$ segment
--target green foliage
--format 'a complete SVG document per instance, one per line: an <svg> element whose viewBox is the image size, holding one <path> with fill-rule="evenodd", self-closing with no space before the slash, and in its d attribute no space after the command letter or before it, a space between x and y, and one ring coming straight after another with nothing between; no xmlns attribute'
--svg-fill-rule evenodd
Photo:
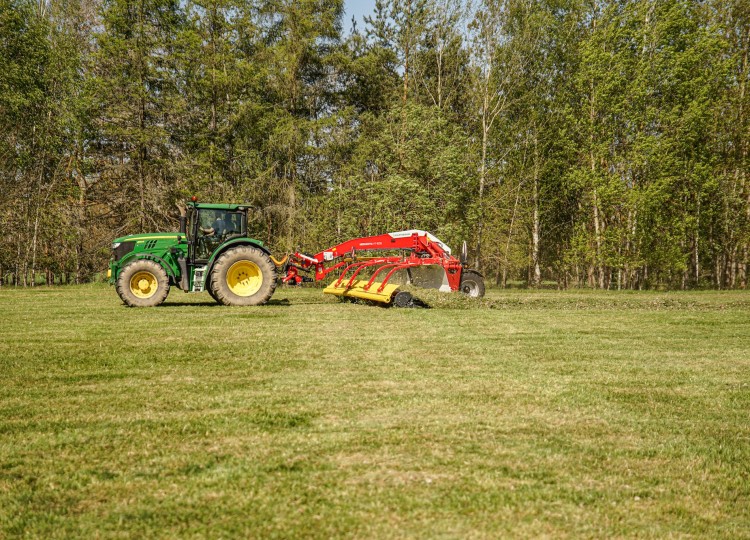
<svg viewBox="0 0 750 540"><path fill-rule="evenodd" d="M379 0L364 26L346 35L342 30L342 0L69 0L59 3L0 0L0 170L2 174L0 225L13 233L0 246L0 275L17 283L35 283L41 271L47 280L84 281L103 266L112 236L177 226L175 203L194 193L204 200L245 202L258 208L250 230L278 252L303 247L312 251L352 236L405 228L428 229L456 248L466 239L472 264L502 285L508 280L606 288L746 287L750 263L750 121L748 8L745 1L631 0L587 3L574 0L481 0L470 6L458 0Z"/></svg>
<svg viewBox="0 0 750 540"><path fill-rule="evenodd" d="M91 90L95 98L103 154L109 158L100 173L118 205L118 219L132 232L146 232L163 226L165 211L169 208L178 184L170 151L172 144L171 119L184 109L183 100L178 91L180 82L176 75L176 43L185 18L175 0L107 0L102 7L102 30L96 37L98 46L94 56Z"/></svg>
<svg viewBox="0 0 750 540"><path fill-rule="evenodd" d="M420 228L429 230L445 241L455 245L468 236L469 190L473 181L471 170L471 156L468 151L469 141L459 127L447 120L437 107L409 104L405 111L395 110L384 116L361 115L356 148L338 174L328 198L332 203L331 212L335 212L339 224L329 241L338 241L355 236L378 234L382 231ZM406 129L402 134L401 128L404 117Z"/></svg>

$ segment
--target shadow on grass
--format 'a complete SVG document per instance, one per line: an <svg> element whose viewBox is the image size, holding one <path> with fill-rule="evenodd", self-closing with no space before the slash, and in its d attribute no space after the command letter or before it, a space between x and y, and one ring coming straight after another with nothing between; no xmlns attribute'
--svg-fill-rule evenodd
<svg viewBox="0 0 750 540"><path fill-rule="evenodd" d="M199 302L182 302L179 301L175 302L163 303L160 307L185 307L189 306L212 307L228 307L216 302L211 301ZM285 306L287 307L291 306L289 299L285 298L276 300L274 299L269 300L265 305L270 306Z"/></svg>

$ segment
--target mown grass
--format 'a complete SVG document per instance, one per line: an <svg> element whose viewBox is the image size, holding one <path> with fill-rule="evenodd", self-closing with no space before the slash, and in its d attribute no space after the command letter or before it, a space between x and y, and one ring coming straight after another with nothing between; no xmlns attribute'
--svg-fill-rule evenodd
<svg viewBox="0 0 750 540"><path fill-rule="evenodd" d="M604 537L750 537L750 295L746 293L631 293L491 291L483 302L431 296L432 309L391 309L339 302L313 290L278 290L269 306L245 309L214 306L206 296L172 292L166 304L157 309L126 309L107 285L0 291L0 537L381 537L385 538Z"/></svg>

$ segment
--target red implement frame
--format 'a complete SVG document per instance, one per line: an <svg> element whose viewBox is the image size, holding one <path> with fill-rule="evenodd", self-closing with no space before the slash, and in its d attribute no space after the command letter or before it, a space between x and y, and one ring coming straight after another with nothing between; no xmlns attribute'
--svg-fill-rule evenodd
<svg viewBox="0 0 750 540"><path fill-rule="evenodd" d="M282 279L284 283L298 284L305 280L299 271L314 272L314 281L320 281L333 272L343 268L336 284L338 288L352 271L346 286L351 287L362 270L375 268L363 290L367 291L377 284L377 293L382 292L394 273L399 270L428 265L442 266L445 272L451 291L459 290L463 265L458 259L452 256L447 246L425 231L414 230L353 239L331 247L312 256L297 252L290 255L285 269L286 273ZM403 250L410 252L404 256L391 255L387 256L358 256L358 252L386 251ZM382 280L378 282L376 278L386 272Z"/></svg>

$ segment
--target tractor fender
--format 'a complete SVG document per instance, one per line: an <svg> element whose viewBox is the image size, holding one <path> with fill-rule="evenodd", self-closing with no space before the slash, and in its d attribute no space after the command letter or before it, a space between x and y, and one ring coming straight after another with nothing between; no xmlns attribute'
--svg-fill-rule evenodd
<svg viewBox="0 0 750 540"><path fill-rule="evenodd" d="M176 280L177 277L171 268L161 256L149 253L134 253L136 254L131 253L122 258L119 262L119 269L120 271L133 260L146 259L154 260L156 262L164 269L168 276Z"/></svg>
<svg viewBox="0 0 750 540"><path fill-rule="evenodd" d="M469 270L475 273L480 276L480 277L485 278L484 274L473 268L465 267L462 268L462 273L465 271L469 271Z"/></svg>
<svg viewBox="0 0 750 540"><path fill-rule="evenodd" d="M244 245L253 247L261 250L270 257L271 253L266 247L256 240L248 238L237 238L228 241L217 249L209 260L206 269L205 275L206 282L208 282L208 278L211 274L214 265L217 259L226 251L231 248Z"/></svg>

